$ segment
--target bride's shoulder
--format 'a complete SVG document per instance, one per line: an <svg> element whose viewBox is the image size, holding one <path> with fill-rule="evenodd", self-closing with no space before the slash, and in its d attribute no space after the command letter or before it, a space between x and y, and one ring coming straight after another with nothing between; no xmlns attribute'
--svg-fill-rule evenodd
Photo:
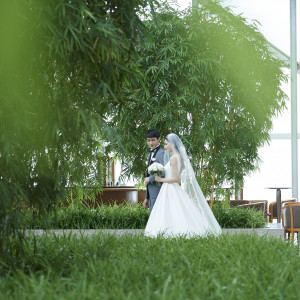
<svg viewBox="0 0 300 300"><path fill-rule="evenodd" d="M176 163L177 161L177 156L176 155L172 155L170 158L170 162L172 163Z"/></svg>

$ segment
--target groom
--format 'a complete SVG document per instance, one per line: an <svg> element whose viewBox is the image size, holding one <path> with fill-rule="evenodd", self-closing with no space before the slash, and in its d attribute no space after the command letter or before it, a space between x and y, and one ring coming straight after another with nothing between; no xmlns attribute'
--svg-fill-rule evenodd
<svg viewBox="0 0 300 300"><path fill-rule="evenodd" d="M160 134L158 130L152 130L154 129L146 131L146 135L147 143L150 148L150 153L148 157L147 164L147 173L145 178L144 181L147 187L146 195L145 200L143 204L145 208L150 208L150 214L152 210L161 187L156 184L154 177L148 173L148 168L154 161L163 165L164 165L164 158L165 152L160 146ZM160 176L164 178L164 175Z"/></svg>

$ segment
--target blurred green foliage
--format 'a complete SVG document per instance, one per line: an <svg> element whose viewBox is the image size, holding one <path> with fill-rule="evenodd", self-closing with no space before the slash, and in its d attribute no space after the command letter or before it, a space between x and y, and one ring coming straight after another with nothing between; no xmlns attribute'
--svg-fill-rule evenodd
<svg viewBox="0 0 300 300"><path fill-rule="evenodd" d="M22 206L33 207L41 212L47 211L53 208L58 199L63 197L66 185L76 188L87 188L91 185L101 188L99 163L110 150L103 147L103 139L110 139L112 132L104 122L113 105L122 106L133 92L132 85L137 83L142 77L137 65L131 57L136 54L136 48L144 34L144 26L140 20L139 11L152 4L152 0L119 1L49 0L14 0L0 2L0 125L1 131L0 142L0 253L14 253L6 237L12 234L23 236L16 230ZM22 243L17 253L21 255Z"/></svg>

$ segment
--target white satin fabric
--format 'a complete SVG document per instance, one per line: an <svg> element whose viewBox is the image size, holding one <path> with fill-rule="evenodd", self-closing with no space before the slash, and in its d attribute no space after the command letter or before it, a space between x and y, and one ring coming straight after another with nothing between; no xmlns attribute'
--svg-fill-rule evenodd
<svg viewBox="0 0 300 300"><path fill-rule="evenodd" d="M197 207L195 203L178 183L163 183L163 184L159 193L145 229L145 236L156 237L161 234L165 237L173 237L185 235L186 237L197 236L206 236L209 234L217 235L221 234L221 229L218 224L218 231L216 228L211 226L209 221L203 213L202 210ZM169 161L165 166L165 178L172 178L172 168ZM205 201L204 205L208 205Z"/></svg>

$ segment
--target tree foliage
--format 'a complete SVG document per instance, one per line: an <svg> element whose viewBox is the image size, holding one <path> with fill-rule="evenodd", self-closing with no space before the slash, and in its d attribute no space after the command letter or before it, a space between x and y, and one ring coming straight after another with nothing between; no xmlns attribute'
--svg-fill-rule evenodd
<svg viewBox="0 0 300 300"><path fill-rule="evenodd" d="M0 129L0 255L10 248L8 236L16 231L19 214L23 206L33 206L41 211L51 209L58 198L62 196L67 184L86 186L91 183L96 184L99 178L90 174L89 169L95 164L104 151L99 139L105 137L109 139L111 134L104 121L112 106L117 105L121 107L132 94L133 88L142 79L142 74L132 56L135 55L145 28L140 19L139 12L154 1L138 0L125 1L115 0L102 1L90 0L50 0L46 1L34 0L1 1L0 8L0 35L1 39L0 52Z"/></svg>
<svg viewBox="0 0 300 300"><path fill-rule="evenodd" d="M281 69L282 63L274 58L268 50L266 42L256 23L249 23L241 16L234 15L229 8L223 8L217 1L202 1L198 9L179 12L166 6L157 13L155 20L145 17L145 25L150 32L152 39L141 45L139 51L140 57L138 61L145 73L146 91L142 89L134 96L138 101L128 103L126 107L116 107L112 121L126 149L116 147L126 165L125 171L143 177L146 148L144 134L147 129L156 128L160 130L163 137L172 132L179 134L182 138L192 159L194 168L205 194L209 195L214 184L220 187L225 181L233 184L241 180L244 174L248 174L256 168L259 162L258 149L269 140L269 132L272 126L271 119L285 107L286 96L281 89L281 82L286 79Z"/></svg>

